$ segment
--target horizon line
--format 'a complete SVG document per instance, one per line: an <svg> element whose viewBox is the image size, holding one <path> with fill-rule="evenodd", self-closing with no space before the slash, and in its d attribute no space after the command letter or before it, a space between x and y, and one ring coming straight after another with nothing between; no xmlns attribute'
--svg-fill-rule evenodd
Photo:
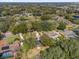
<svg viewBox="0 0 79 59"><path fill-rule="evenodd" d="M0 0L0 3L18 3L22 1L16 2L17 1L11 2L13 1L7 2L8 1L4 2L1 2ZM40 2L42 1L38 2L40 1L36 2L21 2L24 3L41 3L39 2L43 3L46 3L46 1L44 2ZM78 2L74 1L75 2L70 1L72 2L69 1L65 1L65 2L74 3L79 3L79 0ZM55 3L55 2L51 1L53 2L48 1L51 3ZM56 3L60 3L58 1L57 0ZM64 1L60 1L62 4Z"/></svg>

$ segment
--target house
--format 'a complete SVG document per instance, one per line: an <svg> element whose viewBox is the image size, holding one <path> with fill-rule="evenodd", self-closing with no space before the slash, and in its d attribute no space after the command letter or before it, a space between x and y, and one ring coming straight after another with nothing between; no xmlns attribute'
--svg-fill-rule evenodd
<svg viewBox="0 0 79 59"><path fill-rule="evenodd" d="M59 37L60 36L62 35L60 33L56 31L51 31L53 32L46 32L45 34L49 36L51 38L55 39Z"/></svg>
<svg viewBox="0 0 79 59"><path fill-rule="evenodd" d="M33 15L32 13L27 13L29 12L24 11L22 15L30 16L34 16Z"/></svg>
<svg viewBox="0 0 79 59"><path fill-rule="evenodd" d="M10 45L11 50L16 51L18 51L20 48L20 41L19 40L15 40L15 42L12 42L14 43Z"/></svg>
<svg viewBox="0 0 79 59"><path fill-rule="evenodd" d="M14 35L10 32L8 31L2 34L6 37L3 38L4 40L8 37Z"/></svg>
<svg viewBox="0 0 79 59"><path fill-rule="evenodd" d="M66 26L67 31L68 30L72 30L74 28L78 27L78 25L71 22L72 21L65 20Z"/></svg>
<svg viewBox="0 0 79 59"><path fill-rule="evenodd" d="M74 29L73 31L79 36L79 29Z"/></svg>
<svg viewBox="0 0 79 59"><path fill-rule="evenodd" d="M0 47L7 45L7 42L4 40L0 40Z"/></svg>
<svg viewBox="0 0 79 59"><path fill-rule="evenodd" d="M68 38L78 38L78 34L77 36L73 31L69 30L64 30L64 32L63 32L65 37Z"/></svg>
<svg viewBox="0 0 79 59"><path fill-rule="evenodd" d="M3 34L7 37L11 35L12 35L12 33L8 31Z"/></svg>
<svg viewBox="0 0 79 59"><path fill-rule="evenodd" d="M7 45L7 42L4 40L0 40L0 52L4 51L2 49L2 47Z"/></svg>

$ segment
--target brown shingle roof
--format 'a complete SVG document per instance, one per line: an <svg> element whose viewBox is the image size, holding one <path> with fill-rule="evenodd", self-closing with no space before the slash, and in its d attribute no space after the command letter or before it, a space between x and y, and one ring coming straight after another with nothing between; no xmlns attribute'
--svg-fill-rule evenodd
<svg viewBox="0 0 79 59"><path fill-rule="evenodd" d="M1 47L7 44L5 40L0 40L0 47Z"/></svg>

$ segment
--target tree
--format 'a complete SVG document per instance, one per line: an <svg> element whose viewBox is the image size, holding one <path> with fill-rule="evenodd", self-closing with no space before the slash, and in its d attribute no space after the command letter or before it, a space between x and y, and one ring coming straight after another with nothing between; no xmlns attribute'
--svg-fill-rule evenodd
<svg viewBox="0 0 79 59"><path fill-rule="evenodd" d="M34 37L30 37L27 39L25 39L23 46L23 50L27 52L28 50L34 48L36 45L36 41Z"/></svg>
<svg viewBox="0 0 79 59"><path fill-rule="evenodd" d="M26 16L20 16L19 19L20 17L20 21L24 21L28 20Z"/></svg>
<svg viewBox="0 0 79 59"><path fill-rule="evenodd" d="M51 16L49 15L43 15L42 17L41 15L41 20L44 20L42 21L46 20L50 20L51 18Z"/></svg>
<svg viewBox="0 0 79 59"><path fill-rule="evenodd" d="M58 28L56 29L63 30L66 28L66 25L62 20L59 24Z"/></svg>
<svg viewBox="0 0 79 59"><path fill-rule="evenodd" d="M1 35L1 31L0 34L0 40L1 40L6 36L2 34Z"/></svg>
<svg viewBox="0 0 79 59"><path fill-rule="evenodd" d="M76 24L79 24L79 19L73 19L72 22Z"/></svg>
<svg viewBox="0 0 79 59"><path fill-rule="evenodd" d="M44 34L41 38L41 44L45 46L51 46L55 43L53 39L49 38L48 36Z"/></svg>
<svg viewBox="0 0 79 59"><path fill-rule="evenodd" d="M41 22L40 26L41 26L43 31L51 31L56 29L58 25L54 20L53 22L51 21L52 22L44 21L42 22Z"/></svg>
<svg viewBox="0 0 79 59"><path fill-rule="evenodd" d="M32 23L33 22L27 22L27 25L26 23L28 31L32 31L32 26L33 28Z"/></svg>
<svg viewBox="0 0 79 59"><path fill-rule="evenodd" d="M4 10L6 11L2 11L2 15L5 16L10 15L9 12L10 11Z"/></svg>
<svg viewBox="0 0 79 59"><path fill-rule="evenodd" d="M51 31L57 28L58 26L58 25L54 20L54 22L42 21L37 21L32 23L33 27L34 30L41 31Z"/></svg>
<svg viewBox="0 0 79 59"><path fill-rule="evenodd" d="M9 23L4 22L0 22L0 31L5 32L7 31L9 27L8 24ZM5 26L5 24L6 24L6 25Z"/></svg>
<svg viewBox="0 0 79 59"><path fill-rule="evenodd" d="M27 28L26 22L23 22L16 25L17 24L15 24L11 31L16 34L17 33L26 33L28 29Z"/></svg>
<svg viewBox="0 0 79 59"><path fill-rule="evenodd" d="M40 25L40 21L34 21L36 22L32 22L32 27L33 25L32 29L36 31L40 31L41 29Z"/></svg>
<svg viewBox="0 0 79 59"><path fill-rule="evenodd" d="M58 43L56 43L52 46L44 51L41 52L41 59L79 59L79 47L78 43L79 45L79 40L71 39L69 40L61 40L56 42Z"/></svg>

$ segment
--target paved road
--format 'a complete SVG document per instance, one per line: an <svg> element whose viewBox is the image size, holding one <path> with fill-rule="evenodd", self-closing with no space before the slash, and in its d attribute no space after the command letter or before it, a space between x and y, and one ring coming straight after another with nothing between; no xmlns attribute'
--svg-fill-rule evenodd
<svg viewBox="0 0 79 59"><path fill-rule="evenodd" d="M40 42L41 38L40 40L40 35L37 31L36 34L36 38L37 46L36 44L37 48L37 49L41 49L41 43ZM35 59L41 59L40 56L40 52L36 55Z"/></svg>

